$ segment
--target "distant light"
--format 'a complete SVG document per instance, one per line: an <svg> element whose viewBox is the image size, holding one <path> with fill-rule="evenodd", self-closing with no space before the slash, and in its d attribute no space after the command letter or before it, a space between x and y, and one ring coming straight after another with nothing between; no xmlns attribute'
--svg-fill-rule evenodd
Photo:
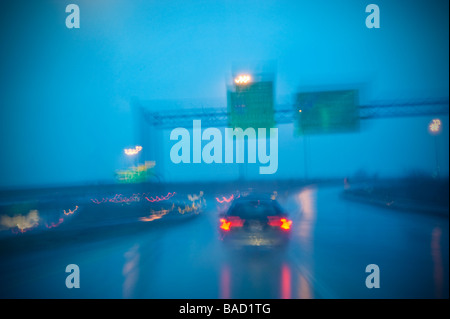
<svg viewBox="0 0 450 319"><path fill-rule="evenodd" d="M228 198L227 198L223 196L222 195L222 200L216 197L216 201L220 203L224 203L224 202L228 203L234 199L234 195L233 194Z"/></svg>
<svg viewBox="0 0 450 319"><path fill-rule="evenodd" d="M303 111L300 109L297 111L300 113Z"/></svg>
<svg viewBox="0 0 450 319"><path fill-rule="evenodd" d="M107 198L102 198L102 200L95 199L91 199L92 202L96 204L107 203L107 202L116 203L121 203L138 202L144 199L144 197L147 201L152 202L159 202L164 200L168 200L176 194L175 192L171 193L170 191L166 196L156 196L156 198L150 197L146 194L145 193L141 194L133 194L133 195L129 197L125 197L121 194L115 194L115 196L111 198L105 197Z"/></svg>
<svg viewBox="0 0 450 319"><path fill-rule="evenodd" d="M146 200L153 203L154 202L161 202L159 201L167 200L174 196L177 193L173 192L174 193L169 192L166 196L160 196L162 197L156 196L156 198L150 197L150 199L147 197L145 197Z"/></svg>
<svg viewBox="0 0 450 319"><path fill-rule="evenodd" d="M129 156L138 154L142 149L142 146L136 146L135 148L125 149L124 150L125 154Z"/></svg>
<svg viewBox="0 0 450 319"><path fill-rule="evenodd" d="M39 225L40 219L38 210L30 210L27 215L22 215L20 214L13 217L6 215L2 215L0 218L0 226L4 226L7 228L11 229L12 232L16 234L25 232Z"/></svg>
<svg viewBox="0 0 450 319"><path fill-rule="evenodd" d="M204 193L203 191L200 191L199 195L193 194L194 195L189 194L187 195L189 200L193 202L198 200L202 198Z"/></svg>
<svg viewBox="0 0 450 319"><path fill-rule="evenodd" d="M172 207L169 209L164 209L157 211L153 211L152 209L152 213L151 215L147 217L143 217L139 218L139 220L145 222L149 222L155 220L160 219L165 215L174 210L175 204L172 204Z"/></svg>
<svg viewBox="0 0 450 319"><path fill-rule="evenodd" d="M433 134L438 134L441 130L441 120L439 119L433 119L430 123L428 127L430 133Z"/></svg>
<svg viewBox="0 0 450 319"><path fill-rule="evenodd" d="M67 215L71 215L75 213L78 209L80 207L76 206L74 210L69 209L67 213L65 209L64 212L64 214Z"/></svg>
<svg viewBox="0 0 450 319"><path fill-rule="evenodd" d="M251 76L249 75L239 75L239 76L234 79L236 80L234 80L236 84L246 84L250 83L251 79Z"/></svg>
<svg viewBox="0 0 450 319"><path fill-rule="evenodd" d="M46 227L50 229L53 228L57 227L63 223L64 221L63 217L62 219L61 217L58 221L59 222L54 223L56 222L52 222L49 226L46 222Z"/></svg>

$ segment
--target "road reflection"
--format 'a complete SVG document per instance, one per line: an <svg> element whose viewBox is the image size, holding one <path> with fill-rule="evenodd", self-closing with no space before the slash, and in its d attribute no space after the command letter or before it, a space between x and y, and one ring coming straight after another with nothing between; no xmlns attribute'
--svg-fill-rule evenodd
<svg viewBox="0 0 450 319"><path fill-rule="evenodd" d="M442 256L440 243L441 239L442 232L440 227L436 227L432 230L431 243L431 253L434 267L433 268L434 281L435 289L435 294L436 298L443 298L443 290L444 276Z"/></svg>
<svg viewBox="0 0 450 319"><path fill-rule="evenodd" d="M281 299L291 299L291 270L289 265L285 263L283 263L281 270Z"/></svg>
<svg viewBox="0 0 450 319"><path fill-rule="evenodd" d="M298 291L298 295L299 299L312 299L313 297L311 286L310 284L302 274L299 274Z"/></svg>
<svg viewBox="0 0 450 319"><path fill-rule="evenodd" d="M134 293L136 289L135 288L139 278L139 269L140 257L139 248L140 248L139 244L134 244L129 250L125 252L124 257L126 261L125 262L122 271L124 278L122 290L123 294L123 298L135 298Z"/></svg>
<svg viewBox="0 0 450 319"><path fill-rule="evenodd" d="M313 288L309 279L313 277L313 244L314 228L317 211L317 205L316 201L317 189L314 185L302 189L297 193L285 199L280 199L280 204L287 209L289 214L295 222L293 223L291 243L284 249L277 247L263 247L266 249L244 250L228 250L226 245L222 245L227 261L221 265L218 278L220 299L243 298L308 299L314 298Z"/></svg>
<svg viewBox="0 0 450 319"><path fill-rule="evenodd" d="M309 186L286 193L281 192L277 199L292 219L291 240L287 246L252 250L235 250L218 239L218 208L230 203L217 203L215 196L206 197L208 208L194 219L176 224L155 226L133 235L135 224L118 229L113 235L92 233L92 241L70 242L58 250L41 250L24 255L10 255L6 249L0 268L4 276L0 278L0 296L5 297L23 297L139 298L303 299L322 298L392 298L405 297L448 298L448 227L444 221L425 218L420 215L409 215L341 201L335 191ZM56 275L69 263L76 263L81 267L82 289L69 291ZM364 284L365 277L364 266L373 260L379 263L384 273L385 288L368 290ZM83 206L74 205L48 211L51 215L39 210L39 225L58 217L70 218L78 216ZM27 228L23 219L33 226L34 214L28 215L29 207L20 207L21 217L16 220L4 218L3 223L13 227ZM345 227L347 216L354 225L349 232ZM199 200L200 195L189 195L189 201ZM20 235L10 235L15 240L27 237ZM367 232L382 227L384 232ZM141 225L152 225L152 223L137 223ZM63 231L54 233L62 237ZM10 245L11 251L17 246Z"/></svg>
<svg viewBox="0 0 450 319"><path fill-rule="evenodd" d="M297 228L298 229L297 233L299 237L299 246L294 254L303 256L298 262L298 263L302 270L298 275L298 298L303 299L310 299L314 298L310 281L307 278L306 274L311 278L313 277L314 261L314 245L313 240L315 223L317 216L317 188L315 185L311 185L304 188L295 196L299 218Z"/></svg>
<svg viewBox="0 0 450 319"><path fill-rule="evenodd" d="M317 212L316 199L317 188L314 186L309 186L302 189L296 196L298 207L298 212L300 212L300 219L297 227L301 242L305 245L305 248L312 249L312 233Z"/></svg>
<svg viewBox="0 0 450 319"><path fill-rule="evenodd" d="M223 299L230 299L231 297L230 293L231 285L230 274L230 270L228 265L223 265L221 269L220 280L220 298Z"/></svg>

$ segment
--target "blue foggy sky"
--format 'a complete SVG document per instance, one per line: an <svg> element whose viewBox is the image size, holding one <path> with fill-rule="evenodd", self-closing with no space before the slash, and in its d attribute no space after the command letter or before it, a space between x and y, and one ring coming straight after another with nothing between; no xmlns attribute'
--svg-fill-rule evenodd
<svg viewBox="0 0 450 319"><path fill-rule="evenodd" d="M367 29L365 25L365 6L373 2L355 1L205 1L56 1L3 1L0 5L0 85L0 146L2 153L0 164L0 187L61 184L112 180L114 171L123 165L123 148L136 144L134 121L130 102L134 100L167 100L212 99L226 105L226 85L234 64L273 61L276 65L276 94L289 97L302 87L339 86L362 84L361 104L376 100L386 100L448 97L449 76L448 1L374 1L381 10L381 29ZM311 167L311 177L344 176L361 169L387 176L402 175L413 169L431 171L435 159L424 154L433 153L433 142L425 128L431 118L420 118L365 121L361 133L333 136L313 136L307 140ZM303 138L294 138L292 126L284 125L279 128L279 171L277 177L303 176ZM168 156L171 145L165 130L161 147L162 159L167 178L184 180L206 178L218 170L216 166L177 166L170 163ZM448 175L448 115L443 120L443 131L439 137L441 169ZM67 29L65 25L65 8L71 2L80 6L81 29ZM227 177L237 176L237 168L231 165L220 169ZM155 103L157 111L163 111L163 103ZM332 166L328 161L331 155L336 158Z"/></svg>

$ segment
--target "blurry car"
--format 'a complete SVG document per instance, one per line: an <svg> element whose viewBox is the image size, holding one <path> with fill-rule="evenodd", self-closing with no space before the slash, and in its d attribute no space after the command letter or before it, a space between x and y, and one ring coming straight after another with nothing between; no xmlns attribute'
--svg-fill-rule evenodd
<svg viewBox="0 0 450 319"><path fill-rule="evenodd" d="M239 247L266 247L266 248L283 246L288 243L290 237L292 222L276 200L263 196L249 196L235 199L229 209L225 214L220 215L219 224L219 228L220 236L223 241Z"/></svg>

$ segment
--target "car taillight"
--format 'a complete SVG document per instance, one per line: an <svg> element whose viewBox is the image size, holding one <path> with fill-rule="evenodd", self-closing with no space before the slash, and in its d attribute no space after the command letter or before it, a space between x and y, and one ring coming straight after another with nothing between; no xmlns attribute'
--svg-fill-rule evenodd
<svg viewBox="0 0 450 319"><path fill-rule="evenodd" d="M226 231L229 231L230 230L231 222L229 222L225 219L220 219L220 224L221 222L220 228Z"/></svg>
<svg viewBox="0 0 450 319"><path fill-rule="evenodd" d="M288 220L284 218L283 218L279 221L281 221L281 226L280 226L282 229L289 230L292 224L292 221Z"/></svg>
<svg viewBox="0 0 450 319"><path fill-rule="evenodd" d="M268 219L268 225L271 226L275 227L279 227L284 230L288 230L291 228L292 222L292 221L285 218L281 218L277 216L269 216Z"/></svg>
<svg viewBox="0 0 450 319"><path fill-rule="evenodd" d="M220 228L223 230L228 231L232 228L230 227L242 227L244 222L245 221L236 216L228 216L230 217L220 219Z"/></svg>

